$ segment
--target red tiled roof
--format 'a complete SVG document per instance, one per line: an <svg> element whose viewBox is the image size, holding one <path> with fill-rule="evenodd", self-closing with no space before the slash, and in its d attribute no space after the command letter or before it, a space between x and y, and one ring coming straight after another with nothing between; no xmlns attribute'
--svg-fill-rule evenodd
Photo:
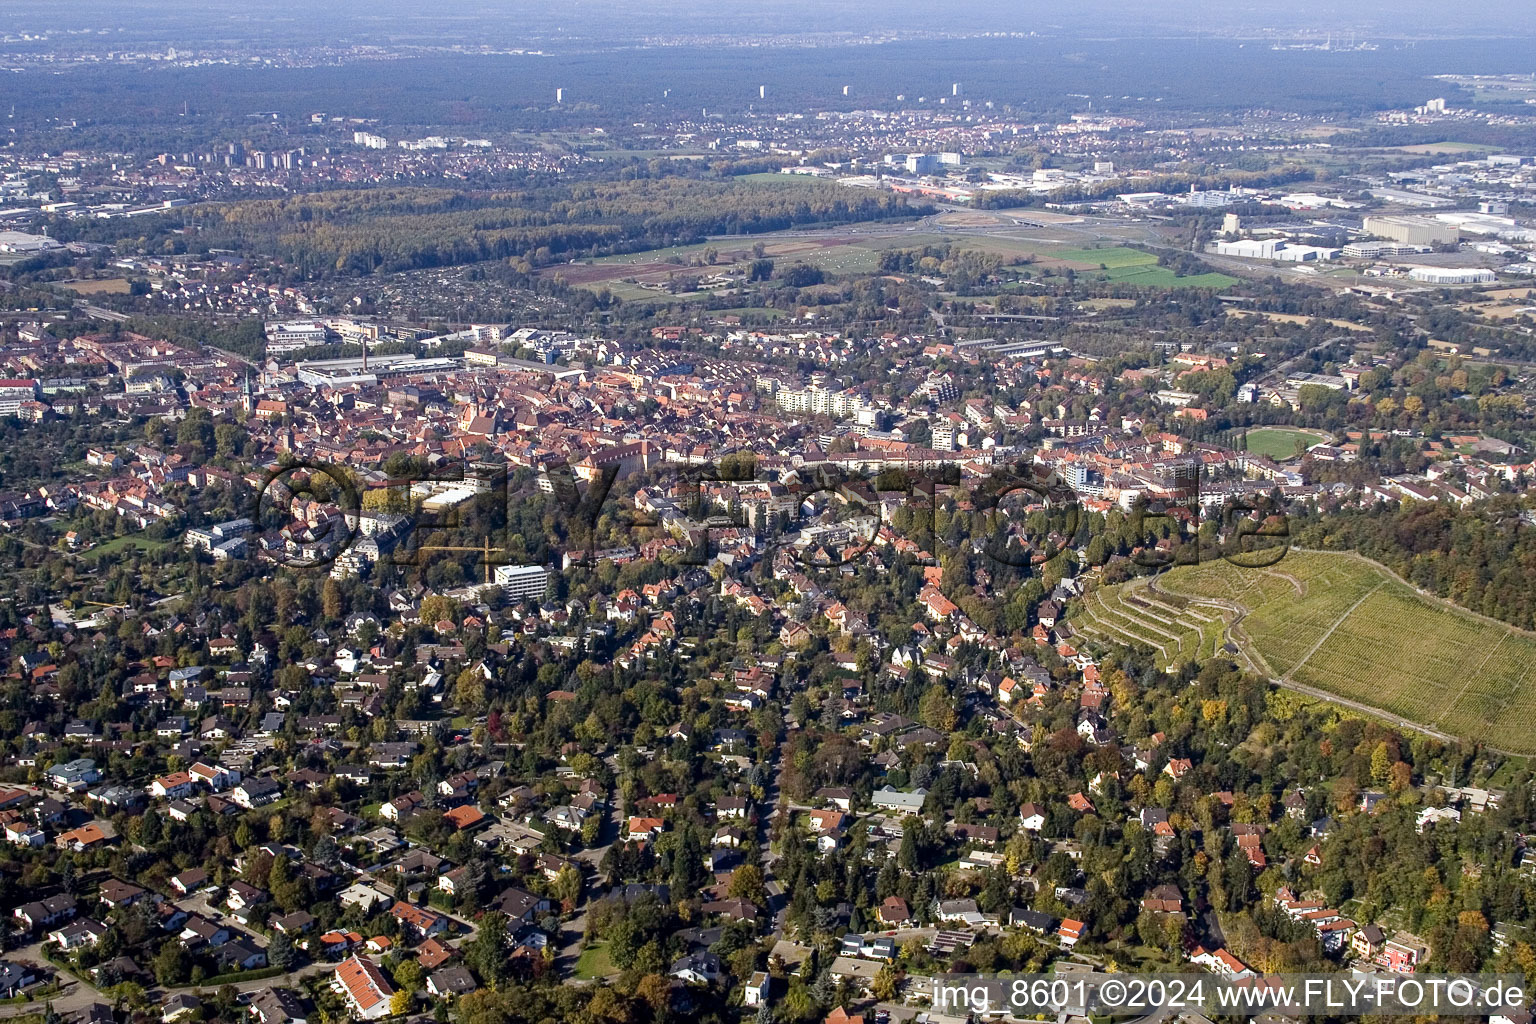
<svg viewBox="0 0 1536 1024"><path fill-rule="evenodd" d="M359 1010L365 1012L391 997L395 991L376 964L362 957L354 955L336 967L336 976L345 988L349 997Z"/></svg>

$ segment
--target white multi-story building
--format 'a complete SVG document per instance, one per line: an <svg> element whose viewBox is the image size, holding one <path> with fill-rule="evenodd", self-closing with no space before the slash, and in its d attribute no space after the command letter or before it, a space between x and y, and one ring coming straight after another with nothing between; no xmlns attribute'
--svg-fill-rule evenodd
<svg viewBox="0 0 1536 1024"><path fill-rule="evenodd" d="M269 355L303 350L328 344L330 337L330 333L324 324L315 322L285 322L281 323L270 323L265 326L266 351Z"/></svg>
<svg viewBox="0 0 1536 1024"><path fill-rule="evenodd" d="M38 398L39 381L32 379L0 379L0 416L19 415L23 403L34 401Z"/></svg>
<svg viewBox="0 0 1536 1024"><path fill-rule="evenodd" d="M796 389L774 387L771 393L781 411L819 414L842 418L855 417L874 408L862 395L850 391L836 390L817 384L810 384L804 388Z"/></svg>
<svg viewBox="0 0 1536 1024"><path fill-rule="evenodd" d="M1342 253L1345 257L1373 259L1387 257L1399 257L1424 253L1433 251L1431 246L1419 245L1389 241L1356 241L1343 246Z"/></svg>
<svg viewBox="0 0 1536 1024"><path fill-rule="evenodd" d="M549 578L549 570L543 566L533 565L522 566L504 565L496 568L494 574L495 582L503 588L508 598L514 600L529 598L542 598L546 591Z"/></svg>
<svg viewBox="0 0 1536 1024"><path fill-rule="evenodd" d="M946 373L930 373L922 385L918 387L914 393L914 397L926 397L940 403L954 400L959 397L959 393L952 377Z"/></svg>

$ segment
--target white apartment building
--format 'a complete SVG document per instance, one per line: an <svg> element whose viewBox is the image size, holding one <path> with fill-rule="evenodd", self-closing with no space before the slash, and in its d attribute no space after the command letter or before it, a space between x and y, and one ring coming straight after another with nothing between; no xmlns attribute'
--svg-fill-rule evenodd
<svg viewBox="0 0 1536 1024"><path fill-rule="evenodd" d="M496 567L494 573L494 581L503 588L508 598L514 600L530 598L542 598L546 592L549 576L549 570L543 566L533 565L522 566L505 565Z"/></svg>

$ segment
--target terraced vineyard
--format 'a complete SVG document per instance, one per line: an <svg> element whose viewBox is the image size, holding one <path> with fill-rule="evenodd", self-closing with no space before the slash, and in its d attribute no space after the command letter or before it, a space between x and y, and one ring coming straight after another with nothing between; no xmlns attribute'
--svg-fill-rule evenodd
<svg viewBox="0 0 1536 1024"><path fill-rule="evenodd" d="M1218 561L1092 592L1074 626L1092 640L1145 646L1166 666L1209 657L1229 638L1253 668L1285 683L1321 691L1445 733L1476 738L1490 745L1519 753L1536 753L1536 693L1527 686L1536 675L1536 636L1476 615L1414 590L1374 563L1351 555L1294 551L1270 569L1246 569Z"/></svg>
<svg viewBox="0 0 1536 1024"><path fill-rule="evenodd" d="M1139 579L1123 585L1093 591L1085 598L1084 613L1073 625L1080 633L1103 641L1150 649L1155 653L1158 665L1166 667L1213 656L1222 643L1226 625L1231 613L1212 603L1191 601L1159 589L1153 579Z"/></svg>

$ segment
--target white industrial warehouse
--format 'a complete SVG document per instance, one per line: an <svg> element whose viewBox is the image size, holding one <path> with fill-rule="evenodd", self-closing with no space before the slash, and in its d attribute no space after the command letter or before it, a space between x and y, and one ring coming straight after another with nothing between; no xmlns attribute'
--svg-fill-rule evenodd
<svg viewBox="0 0 1536 1024"><path fill-rule="evenodd" d="M1496 275L1492 270L1472 268L1450 268L1417 266L1409 269L1408 276L1411 280L1423 283L1442 285L1459 285L1489 283L1496 280Z"/></svg>

